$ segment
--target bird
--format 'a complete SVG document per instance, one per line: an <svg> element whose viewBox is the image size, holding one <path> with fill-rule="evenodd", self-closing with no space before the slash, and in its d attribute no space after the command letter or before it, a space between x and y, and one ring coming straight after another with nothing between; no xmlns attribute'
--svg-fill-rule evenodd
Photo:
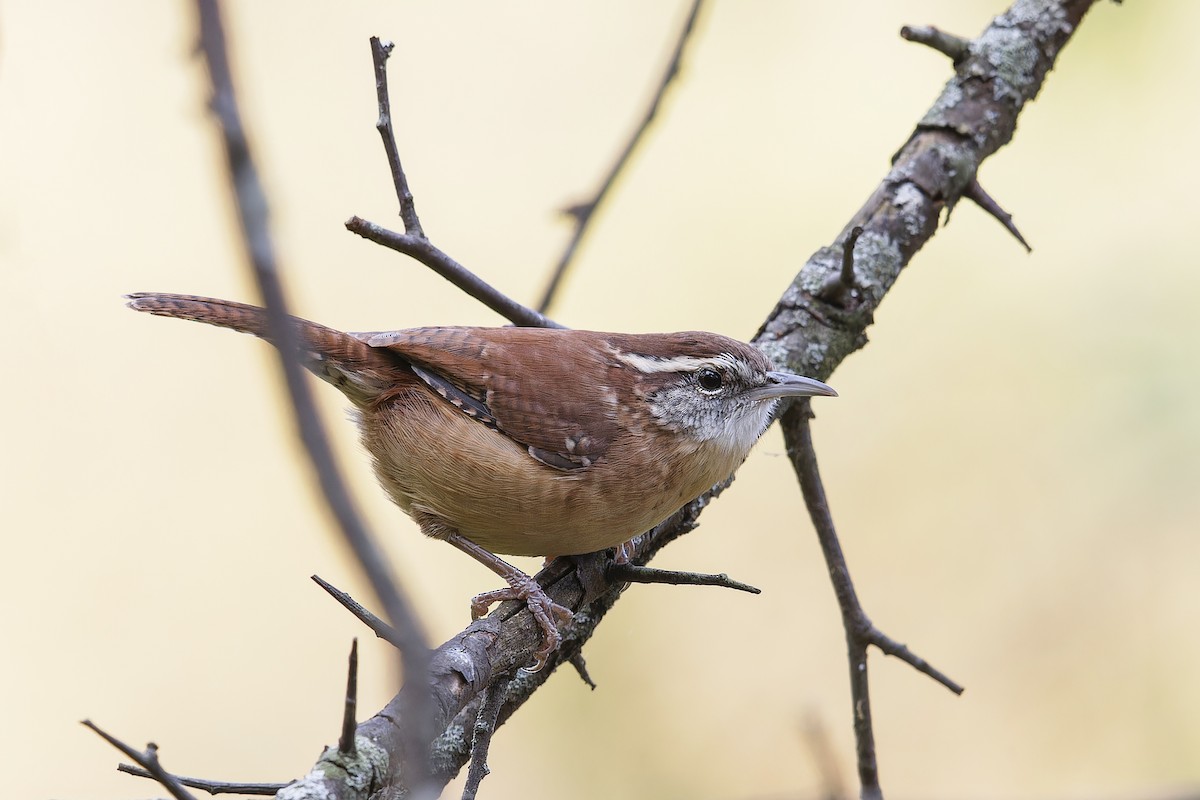
<svg viewBox="0 0 1200 800"><path fill-rule="evenodd" d="M298 337L301 365L345 394L382 489L427 535L459 548L503 578L509 586L473 597L472 618L480 618L494 602L516 598L527 604L543 634L530 669L540 669L562 641L557 625L571 620L571 611L553 602L534 579L499 556L504 555L557 557L615 549L618 560L627 558L625 544L735 472L771 421L782 398L838 395L822 381L777 370L759 348L709 331L633 334L535 327L425 327L383 332L348 333L291 316ZM265 309L239 302L182 294L134 293L125 299L132 310L227 328L270 340Z"/></svg>

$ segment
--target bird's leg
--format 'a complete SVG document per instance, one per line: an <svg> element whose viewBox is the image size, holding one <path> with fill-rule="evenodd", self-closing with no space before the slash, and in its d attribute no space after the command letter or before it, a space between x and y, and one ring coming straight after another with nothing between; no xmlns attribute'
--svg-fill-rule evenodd
<svg viewBox="0 0 1200 800"><path fill-rule="evenodd" d="M570 610L553 602L536 580L492 553L457 533L444 536L445 540L492 570L509 584L509 588L486 592L476 595L471 602L473 620L485 615L491 604L507 600L519 600L524 601L541 629L543 636L542 645L534 652L534 663L526 669L535 672L541 669L562 640L556 622L568 623L574 616Z"/></svg>

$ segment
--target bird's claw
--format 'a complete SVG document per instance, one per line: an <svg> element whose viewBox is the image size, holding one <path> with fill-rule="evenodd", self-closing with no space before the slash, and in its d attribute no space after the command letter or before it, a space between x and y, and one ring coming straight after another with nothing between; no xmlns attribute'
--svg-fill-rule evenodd
<svg viewBox="0 0 1200 800"><path fill-rule="evenodd" d="M472 618L477 619L485 615L492 604L509 600L519 600L525 602L541 630L542 643L534 653L532 663L523 668L530 672L538 672L546 665L551 655L561 645L562 637L556 625L571 622L573 615L569 609L554 602L534 579L528 576L512 580L509 587L478 594L471 600Z"/></svg>

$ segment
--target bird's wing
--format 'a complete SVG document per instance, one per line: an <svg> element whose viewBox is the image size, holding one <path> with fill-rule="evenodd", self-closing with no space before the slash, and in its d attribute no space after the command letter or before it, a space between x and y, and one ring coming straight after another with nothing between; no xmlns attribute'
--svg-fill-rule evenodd
<svg viewBox="0 0 1200 800"><path fill-rule="evenodd" d="M373 347L385 348L409 361L415 374L440 396L468 416L500 432L526 448L532 458L561 471L583 470L604 457L622 428L617 393L610 388L613 371L626 368L609 355L604 334L531 328L429 328L354 335Z"/></svg>

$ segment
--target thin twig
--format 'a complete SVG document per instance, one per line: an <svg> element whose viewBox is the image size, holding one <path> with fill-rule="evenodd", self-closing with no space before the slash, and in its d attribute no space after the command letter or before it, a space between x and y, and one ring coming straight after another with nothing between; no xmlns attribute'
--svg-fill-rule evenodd
<svg viewBox="0 0 1200 800"><path fill-rule="evenodd" d="M273 795L290 784L282 783L244 783L215 781L175 775L174 778L181 784L187 787L200 789L211 795L224 794ZM154 779L154 775L142 768L127 764L118 764L118 771L138 777Z"/></svg>
<svg viewBox="0 0 1200 800"><path fill-rule="evenodd" d="M970 40L943 31L933 26L905 26L901 28L900 35L906 40L928 46L949 57L956 66L961 61L969 54Z"/></svg>
<svg viewBox="0 0 1200 800"><path fill-rule="evenodd" d="M547 313L555 298L561 282L596 212L607 196L655 117L667 91L679 73L686 46L692 34L704 0L693 0L689 14L677 38L673 54L645 113L620 154L609 170L596 193L590 200L574 205L564 210L574 220L574 230L552 274L538 307L540 313Z"/></svg>
<svg viewBox="0 0 1200 800"><path fill-rule="evenodd" d="M88 728L133 760L146 771L148 775L168 790L175 800L196 800L195 796L188 792L179 779L162 768L157 755L157 745L150 742L144 752L139 751L101 729L89 720L83 720L81 724Z"/></svg>
<svg viewBox="0 0 1200 800"><path fill-rule="evenodd" d="M348 230L368 240L405 254L420 262L470 296L518 326L559 328L563 326L508 297L490 285L424 238L394 232L354 215L344 224Z"/></svg>
<svg viewBox="0 0 1200 800"><path fill-rule="evenodd" d="M806 404L796 402L786 411L781 420L789 455L797 475L805 501L814 524L841 612L847 644L857 756L857 769L864 798L881 797L871 719L866 657L866 642L857 636L854 622L862 612L827 505L811 440L809 421L810 413Z"/></svg>
<svg viewBox="0 0 1200 800"><path fill-rule="evenodd" d="M427 238L422 228L416 211L414 198L410 190L400 160L395 138L391 112L387 79L386 63L394 47L392 42L382 42L377 36L371 36L370 43L375 75L378 110L379 114L376 127L383 141L400 207L400 215L407 234L423 239Z"/></svg>
<svg viewBox="0 0 1200 800"><path fill-rule="evenodd" d="M490 773L487 761L491 741L497 726L497 721L507 695L507 691L511 679L511 675L502 677L491 685L484 693L474 725L470 760L462 800L475 800L482 779Z"/></svg>
<svg viewBox="0 0 1200 800"><path fill-rule="evenodd" d="M347 684L345 699L343 720L338 749L343 756L353 756L356 752L355 740L357 695L358 659L357 637L352 640L352 646L348 661Z"/></svg>
<svg viewBox="0 0 1200 800"><path fill-rule="evenodd" d="M1000 206L983 188L977 178L971 181L962 195L971 200L987 213L999 221L1005 228L1030 254L1032 249L1015 225L1011 215Z"/></svg>
<svg viewBox="0 0 1200 800"><path fill-rule="evenodd" d="M258 177L241 120L228 61L218 0L196 0L200 21L200 43L212 84L212 105L220 125L245 248L266 309L269 338L278 348L300 435L328 505L344 537L358 559L398 636L405 674L416 681L428 674L429 651L424 632L409 602L405 599L381 550L363 522L336 467L332 451L298 358L298 336L290 321L269 229L267 200ZM428 774L424 756L432 736L432 711L427 697L413 709L414 718L406 726L412 788L424 786Z"/></svg>
<svg viewBox="0 0 1200 800"><path fill-rule="evenodd" d="M658 569L629 563L623 564L612 563L607 569L606 576L611 583L631 583L717 586L760 595L761 590L751 585L731 579L725 574L708 574Z"/></svg>
<svg viewBox="0 0 1200 800"><path fill-rule="evenodd" d="M317 575L312 575L311 579L319 585L336 600L375 633L377 637L386 641L394 646L399 647L396 630L356 601L348 594L329 583Z"/></svg>
<svg viewBox="0 0 1200 800"><path fill-rule="evenodd" d="M896 644L877 629L866 615L857 596L829 509L812 442L810 420L811 414L806 403L793 403L781 418L789 457L797 475L806 505L816 530L842 616L847 644L857 750L858 771L864 798L881 797L872 726L867 665L867 646L884 640ZM945 686L956 694L962 694L963 688L902 645L898 645L889 652Z"/></svg>

